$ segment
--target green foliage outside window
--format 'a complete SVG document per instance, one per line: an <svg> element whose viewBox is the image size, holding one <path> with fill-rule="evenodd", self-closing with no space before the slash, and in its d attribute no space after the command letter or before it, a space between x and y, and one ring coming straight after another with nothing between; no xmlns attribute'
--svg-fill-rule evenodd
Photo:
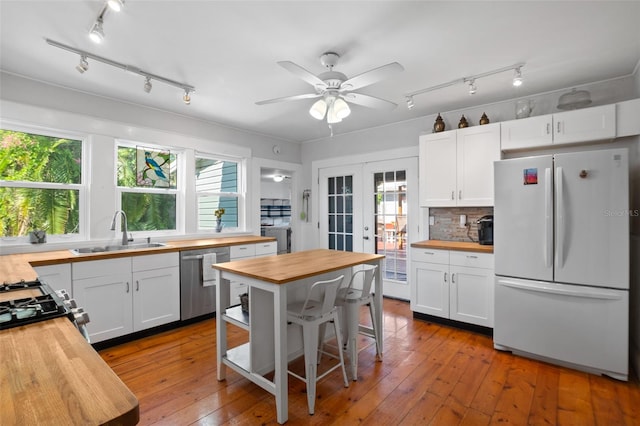
<svg viewBox="0 0 640 426"><path fill-rule="evenodd" d="M0 181L9 181L14 185L0 184L0 237L15 237L24 236L34 229L46 230L48 234L62 234L77 233L79 228L79 188L73 188L81 183L82 141L0 129Z"/></svg>

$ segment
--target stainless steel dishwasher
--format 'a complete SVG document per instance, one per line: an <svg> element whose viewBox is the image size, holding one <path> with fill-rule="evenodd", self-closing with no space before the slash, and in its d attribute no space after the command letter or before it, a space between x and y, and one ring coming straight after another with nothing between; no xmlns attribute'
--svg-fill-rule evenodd
<svg viewBox="0 0 640 426"><path fill-rule="evenodd" d="M230 251L229 247L220 247L183 251L180 252L180 290L181 320L186 320L208 314L214 313L216 308L216 289L215 285L204 286L203 267L207 268L210 267L202 262L209 262L204 259L211 259L210 254L215 254L215 263L229 262L230 258Z"/></svg>

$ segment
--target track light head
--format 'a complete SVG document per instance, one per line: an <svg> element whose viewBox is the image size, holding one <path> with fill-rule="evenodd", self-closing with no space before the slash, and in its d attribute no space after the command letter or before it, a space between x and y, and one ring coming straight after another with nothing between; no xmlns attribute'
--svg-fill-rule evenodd
<svg viewBox="0 0 640 426"><path fill-rule="evenodd" d="M407 104L407 108L409 109L413 109L415 105L414 103L413 96L407 96L406 100Z"/></svg>
<svg viewBox="0 0 640 426"><path fill-rule="evenodd" d="M144 85L144 90L147 94L148 93L151 91L152 87L152 85L150 77L146 77Z"/></svg>
<svg viewBox="0 0 640 426"><path fill-rule="evenodd" d="M186 105L190 105L191 102L190 91L191 90L185 89L183 97L183 100Z"/></svg>
<svg viewBox="0 0 640 426"><path fill-rule="evenodd" d="M472 95L476 93L477 92L477 88L475 85L475 79L471 79L469 80L468 81L469 89L468 91L469 95Z"/></svg>
<svg viewBox="0 0 640 426"><path fill-rule="evenodd" d="M521 71L521 67L518 67L514 69L514 74L513 83L512 83L514 87L518 87L522 85L523 83L523 81Z"/></svg>
<svg viewBox="0 0 640 426"><path fill-rule="evenodd" d="M89 66L87 59L88 58L84 55L82 55L79 63L76 67L76 70L81 74L88 70Z"/></svg>
<svg viewBox="0 0 640 426"><path fill-rule="evenodd" d="M103 40L105 36L103 29L103 21L101 17L99 17L94 24L89 34L90 39L94 42L97 43L101 43Z"/></svg>
<svg viewBox="0 0 640 426"><path fill-rule="evenodd" d="M116 12L120 12L124 6L125 0L108 0L107 3L110 9Z"/></svg>

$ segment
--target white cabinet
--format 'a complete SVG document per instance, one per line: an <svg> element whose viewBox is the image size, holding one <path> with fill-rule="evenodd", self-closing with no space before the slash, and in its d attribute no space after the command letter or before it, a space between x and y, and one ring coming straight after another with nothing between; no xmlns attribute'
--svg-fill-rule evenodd
<svg viewBox="0 0 640 426"><path fill-rule="evenodd" d="M230 247L230 261L273 255L277 255L277 242L275 241L255 244L234 245ZM235 280L230 282L230 301L231 305L235 305L240 304L240 295L247 292L247 284Z"/></svg>
<svg viewBox="0 0 640 426"><path fill-rule="evenodd" d="M493 267L493 254L469 252L413 248L412 253L412 286L411 309L417 312L487 327L493 327L494 272Z"/></svg>
<svg viewBox="0 0 640 426"><path fill-rule="evenodd" d="M179 273L179 262L178 253L163 253L163 254L90 261L74 263L72 269L74 297L89 315L91 321L87 327L92 342L98 342L163 324L179 320L180 316Z"/></svg>
<svg viewBox="0 0 640 426"><path fill-rule="evenodd" d="M500 159L500 122L488 125L478 126L420 136L420 205L430 207L475 206L493 206L493 162Z"/></svg>
<svg viewBox="0 0 640 426"><path fill-rule="evenodd" d="M64 289L72 298L71 271L71 263L65 263L63 264L47 265L34 267L40 281L46 283L54 290L60 290Z"/></svg>
<svg viewBox="0 0 640 426"><path fill-rule="evenodd" d="M501 150L514 150L586 142L616 138L616 104L608 105L522 119L503 122L501 128Z"/></svg>

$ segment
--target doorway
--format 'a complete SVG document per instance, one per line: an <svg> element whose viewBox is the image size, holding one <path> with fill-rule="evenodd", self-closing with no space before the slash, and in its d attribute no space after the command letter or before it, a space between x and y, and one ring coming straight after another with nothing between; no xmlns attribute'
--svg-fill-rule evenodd
<svg viewBox="0 0 640 426"><path fill-rule="evenodd" d="M418 225L417 194L418 183L416 157L319 169L319 217L320 247L348 251L356 251L385 255L382 272L384 295L409 301L410 295L408 280L408 246L411 237L417 236Z"/></svg>

